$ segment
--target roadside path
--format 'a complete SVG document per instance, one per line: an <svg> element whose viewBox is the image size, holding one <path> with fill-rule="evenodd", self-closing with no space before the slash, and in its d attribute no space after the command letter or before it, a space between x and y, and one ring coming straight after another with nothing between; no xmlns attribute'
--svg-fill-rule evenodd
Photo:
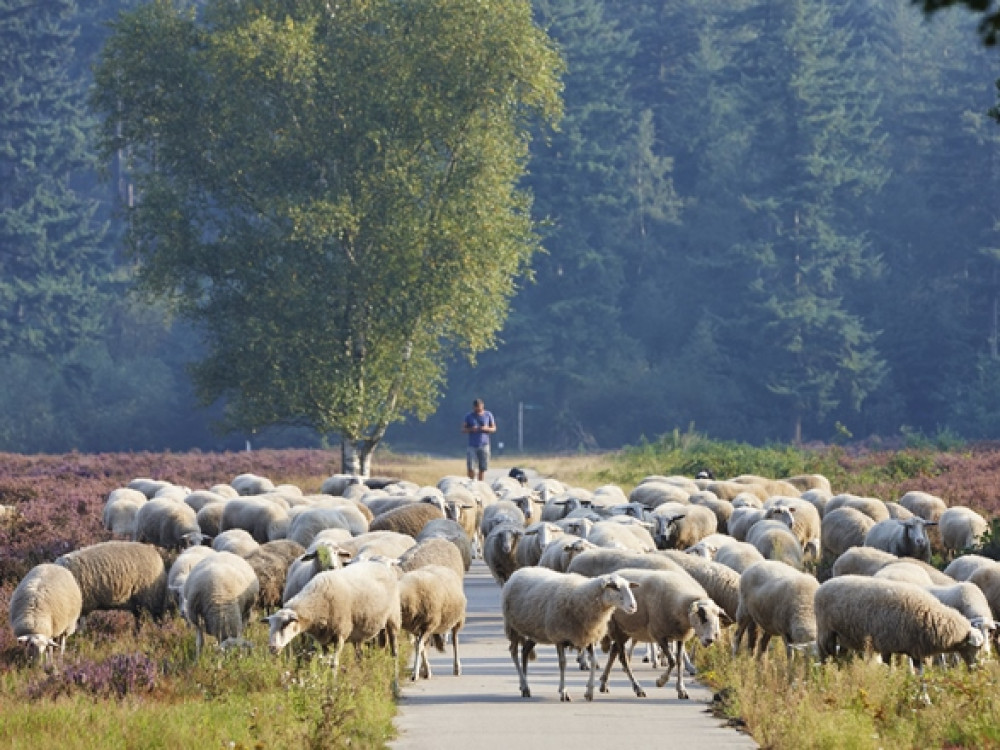
<svg viewBox="0 0 1000 750"><path fill-rule="evenodd" d="M558 750L575 746L587 750L616 750L639 747L693 747L701 749L728 748L743 750L758 747L752 738L724 726L706 710L712 692L691 678L685 680L691 699L683 701L676 698L674 678L664 688L655 688L656 672L636 658L634 669L649 698L637 699L619 666L613 669L609 693L596 692L593 703L583 699L588 673L579 670L571 657L567 669L567 686L573 702L561 704L558 698L558 669L554 646L536 646L537 659L529 664L528 677L532 698L521 698L516 671L509 654L500 611L500 589L481 560L475 560L464 581L468 603L466 624L459 637L459 654L464 674L452 676L450 644L445 654L430 649L433 678L412 683L404 677L396 724L400 737L389 745L396 750Z"/></svg>

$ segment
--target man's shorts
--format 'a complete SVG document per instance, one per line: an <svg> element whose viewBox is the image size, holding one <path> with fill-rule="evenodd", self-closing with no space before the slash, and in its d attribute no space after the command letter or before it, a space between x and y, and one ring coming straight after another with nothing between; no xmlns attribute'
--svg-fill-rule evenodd
<svg viewBox="0 0 1000 750"><path fill-rule="evenodd" d="M467 449L467 471L474 471L477 467L479 471L486 472L490 456L490 446L476 447L469 446Z"/></svg>

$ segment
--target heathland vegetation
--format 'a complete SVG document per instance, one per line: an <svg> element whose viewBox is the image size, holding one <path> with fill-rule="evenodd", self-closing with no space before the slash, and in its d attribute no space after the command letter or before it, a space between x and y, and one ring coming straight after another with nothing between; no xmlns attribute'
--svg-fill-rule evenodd
<svg viewBox="0 0 1000 750"><path fill-rule="evenodd" d="M50 672L28 666L7 622L8 603L15 586L33 565L110 536L101 526L101 508L107 492L143 475L193 487L207 487L249 471L314 492L339 466L333 452L296 450L247 453L0 455L0 504L13 507L0 521L0 747L247 747L303 744L312 747L383 747L392 734L391 658L374 648L359 662L344 658L339 675L304 653L286 660L266 652L266 626L254 621L246 634L256 647L250 652L209 650L195 661L193 631L175 614L160 625L145 619L136 630L128 613L97 613L89 617L85 631L70 638L65 656ZM859 661L846 666L820 668L805 660L789 664L777 648L762 665L746 655L732 658L725 647L699 653L702 676L717 692L716 710L769 748L990 747L1000 745L1000 711L990 699L1000 683L1000 669L995 656L973 673L961 668L929 671L930 707L919 702L917 681L907 671ZM900 450L800 449L781 445L762 448L709 441L697 434L675 434L613 454L518 457L518 463L583 487L615 482L627 490L646 474L692 474L708 466L719 476L752 473L778 477L805 472L826 474L836 490L894 499L910 489L923 489L994 518L1000 505L1000 445L918 445ZM376 457L375 472L427 484L463 470L461 460L384 454ZM996 555L988 540L984 553Z"/></svg>

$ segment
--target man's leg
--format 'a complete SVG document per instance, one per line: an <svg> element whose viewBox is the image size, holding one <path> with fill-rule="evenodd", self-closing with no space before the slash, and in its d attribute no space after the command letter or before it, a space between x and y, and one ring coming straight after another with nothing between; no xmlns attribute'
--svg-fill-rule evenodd
<svg viewBox="0 0 1000 750"><path fill-rule="evenodd" d="M488 446L478 450L477 454L479 473L478 471L479 480L484 482L486 471L487 471L490 451Z"/></svg>
<svg viewBox="0 0 1000 750"><path fill-rule="evenodd" d="M476 450L471 447L467 447L467 474L469 479L473 479L475 476L475 462L477 461ZM481 475L479 479L483 479Z"/></svg>

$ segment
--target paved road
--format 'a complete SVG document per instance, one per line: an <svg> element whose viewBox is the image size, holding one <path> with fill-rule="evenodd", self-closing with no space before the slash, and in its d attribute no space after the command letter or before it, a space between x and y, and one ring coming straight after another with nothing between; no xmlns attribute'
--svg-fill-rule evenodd
<svg viewBox="0 0 1000 750"><path fill-rule="evenodd" d="M637 699L619 667L612 672L609 694L596 693L593 703L583 699L588 673L580 671L571 660L567 670L567 687L574 701L560 704L557 693L558 671L554 646L537 646L538 659L529 664L528 678L533 697L521 698L516 673L503 632L499 590L482 561L476 560L466 577L467 622L460 634L459 651L464 674L452 676L450 644L445 655L430 649L433 678L412 683L405 679L396 723L400 737L389 746L399 750L558 750L578 744L587 750L617 750L626 747L756 748L752 738L725 727L706 711L711 692L693 680L686 680L691 700L677 700L673 679L663 688L655 688L656 672L635 660L636 676L650 697Z"/></svg>

